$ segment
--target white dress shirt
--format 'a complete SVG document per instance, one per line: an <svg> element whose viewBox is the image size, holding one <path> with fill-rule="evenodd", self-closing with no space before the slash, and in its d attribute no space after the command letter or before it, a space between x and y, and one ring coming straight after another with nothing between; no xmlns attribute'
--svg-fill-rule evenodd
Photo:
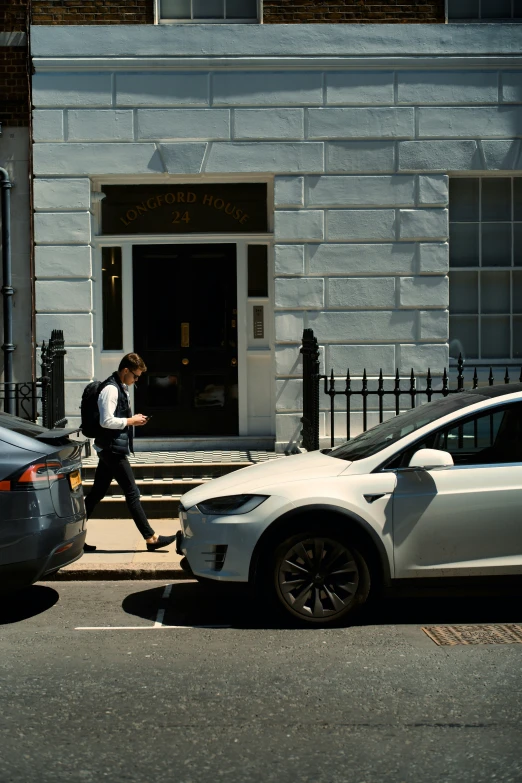
<svg viewBox="0 0 522 783"><path fill-rule="evenodd" d="M118 401L118 389L112 383L103 388L98 397L98 408L100 416L100 423L102 427L117 430L123 430L127 425L127 418L116 417L114 414L116 410ZM128 387L124 384L122 384L127 396L130 407L130 401L128 391Z"/></svg>

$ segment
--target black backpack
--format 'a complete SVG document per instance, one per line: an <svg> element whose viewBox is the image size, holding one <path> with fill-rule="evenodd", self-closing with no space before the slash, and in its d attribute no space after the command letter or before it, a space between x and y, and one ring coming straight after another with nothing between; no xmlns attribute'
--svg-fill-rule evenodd
<svg viewBox="0 0 522 783"><path fill-rule="evenodd" d="M103 434L103 429L100 423L98 404L98 398L101 391L108 381L102 381L94 380L87 385L83 391L80 408L81 412L81 428L83 435L89 438L97 438Z"/></svg>

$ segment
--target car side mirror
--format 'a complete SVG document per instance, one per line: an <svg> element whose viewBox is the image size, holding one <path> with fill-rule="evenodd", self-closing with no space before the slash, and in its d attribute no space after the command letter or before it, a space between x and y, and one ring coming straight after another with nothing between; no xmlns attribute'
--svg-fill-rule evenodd
<svg viewBox="0 0 522 783"><path fill-rule="evenodd" d="M449 452L433 449L420 449L413 455L409 463L409 468L422 468L428 470L435 467L450 467L454 465L453 458Z"/></svg>

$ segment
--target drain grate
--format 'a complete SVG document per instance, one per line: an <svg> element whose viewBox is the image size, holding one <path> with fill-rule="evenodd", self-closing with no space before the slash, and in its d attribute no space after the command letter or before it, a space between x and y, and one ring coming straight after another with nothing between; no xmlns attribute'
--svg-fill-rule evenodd
<svg viewBox="0 0 522 783"><path fill-rule="evenodd" d="M422 629L438 646L449 645L500 644L522 643L522 625L507 624L509 625L467 625L422 627Z"/></svg>

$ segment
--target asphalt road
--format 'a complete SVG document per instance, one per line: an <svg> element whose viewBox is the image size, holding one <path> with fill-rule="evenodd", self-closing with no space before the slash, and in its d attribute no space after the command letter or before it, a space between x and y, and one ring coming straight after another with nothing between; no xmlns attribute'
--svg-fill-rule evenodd
<svg viewBox="0 0 522 783"><path fill-rule="evenodd" d="M0 600L0 783L88 783L92 781L155 783L209 783L222 780L333 783L468 783L522 781L521 644L438 647L422 630L422 626L450 623L520 623L520 597L395 599L378 603L361 617L358 625L345 629L297 630L265 620L234 595L207 590L192 582L178 582L168 589L159 581L37 584L16 598Z"/></svg>

